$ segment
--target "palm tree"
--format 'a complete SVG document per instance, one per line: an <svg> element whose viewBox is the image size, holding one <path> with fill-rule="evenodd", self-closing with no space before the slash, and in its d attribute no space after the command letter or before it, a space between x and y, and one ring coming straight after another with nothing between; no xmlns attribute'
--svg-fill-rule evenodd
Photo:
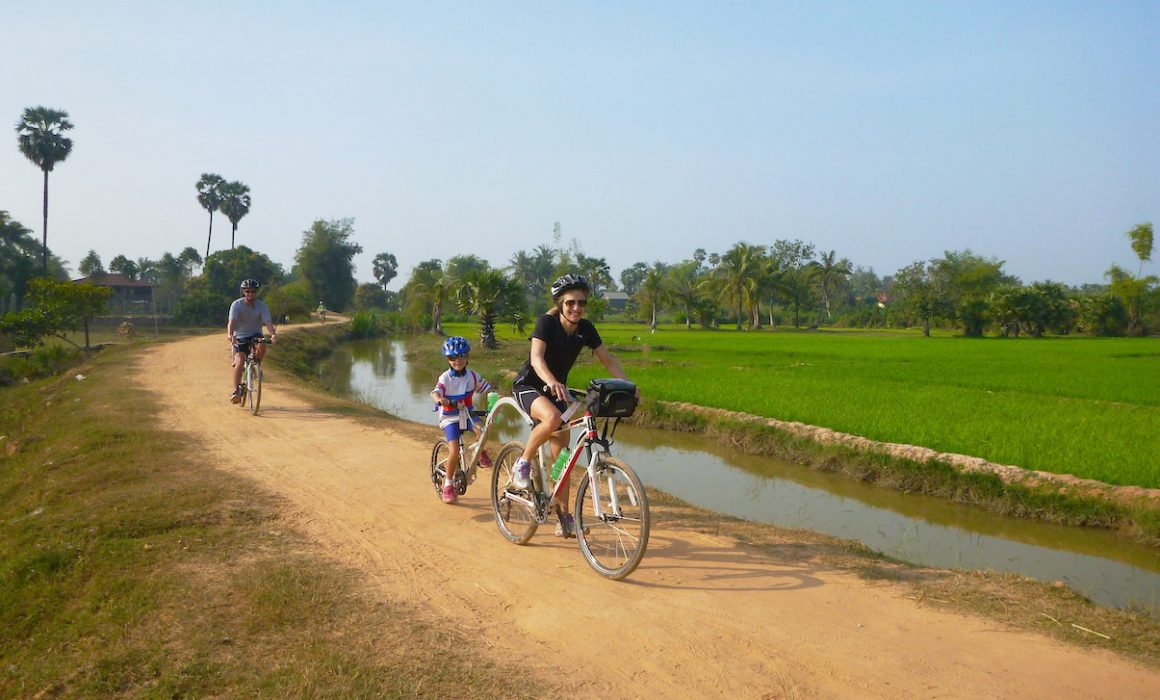
<svg viewBox="0 0 1160 700"><path fill-rule="evenodd" d="M601 288L607 288L612 282L610 267L605 258L590 257L577 251L575 260L577 271L586 277L590 286L590 292L593 297L599 297Z"/></svg>
<svg viewBox="0 0 1160 700"><path fill-rule="evenodd" d="M639 308L649 308L650 314L650 332L655 332L657 321L657 314L658 308L664 301L666 297L666 289L665 282L666 266L658 260L647 270L637 293Z"/></svg>
<svg viewBox="0 0 1160 700"><path fill-rule="evenodd" d="M215 174L203 173L195 186L198 192L197 199L198 203L209 212L209 231L205 258L209 257L212 238L212 226L213 214L219 207L222 201L220 189L225 182L221 176Z"/></svg>
<svg viewBox="0 0 1160 700"><path fill-rule="evenodd" d="M177 259L187 269L187 277L193 277L193 266L202 264L203 260L197 250L191 246L186 246L179 254Z"/></svg>
<svg viewBox="0 0 1160 700"><path fill-rule="evenodd" d="M700 264L694 256L694 259L681 262L670 269L666 281L667 296L685 309L686 328L691 328L694 310L701 301L702 295L699 272Z"/></svg>
<svg viewBox="0 0 1160 700"><path fill-rule="evenodd" d="M48 275L47 219L48 215L48 175L54 168L55 164L66 159L71 152L73 142L62 133L73 128L73 124L68 121L68 112L38 106L25 109L21 119L16 126L19 151L43 172L42 274Z"/></svg>
<svg viewBox="0 0 1160 700"><path fill-rule="evenodd" d="M444 335L441 323L441 316L442 306L449 296L449 287L450 279L445 276L441 267L420 265L414 271L405 291L409 299L413 299L415 303L430 307L432 318L432 329L434 333L440 336Z"/></svg>
<svg viewBox="0 0 1160 700"><path fill-rule="evenodd" d="M840 285L852 274L852 266L849 260L845 258L836 261L836 252L832 250L827 253L821 254L818 263L816 279L820 289L828 320L832 321L832 317L829 293L833 287Z"/></svg>
<svg viewBox="0 0 1160 700"><path fill-rule="evenodd" d="M221 198L218 209L230 220L232 225L231 238L231 249L234 249L237 226L240 220L249 213L251 206L251 198L249 194L249 187L240 181L221 183L218 193Z"/></svg>
<svg viewBox="0 0 1160 700"><path fill-rule="evenodd" d="M716 287L718 295L722 300L735 303L737 311L737 330L741 329L745 308L751 301L757 290L757 279L761 271L761 259L765 252L759 247L741 241L720 257L718 265L712 270L710 280Z"/></svg>
<svg viewBox="0 0 1160 700"><path fill-rule="evenodd" d="M0 314L21 308L30 280L35 277L35 259L40 256L40 251L33 232L11 218L7 211L0 210Z"/></svg>
<svg viewBox="0 0 1160 700"><path fill-rule="evenodd" d="M498 345L495 334L495 323L500 316L510 315L518 322L522 313L523 290L519 282L504 275L499 270L490 269L469 271L463 276L456 298L458 306L461 311L478 317L480 324L480 339L483 347L494 350Z"/></svg>
<svg viewBox="0 0 1160 700"><path fill-rule="evenodd" d="M373 261L373 275L380 284L383 290L385 291L389 283L397 274L397 269L398 265L396 257L392 254L384 252L376 255Z"/></svg>
<svg viewBox="0 0 1160 700"><path fill-rule="evenodd" d="M1135 227L1126 234L1131 240L1131 247L1136 254L1140 261L1137 278L1142 277L1142 267L1144 262L1150 260L1153 247L1153 227L1151 222L1146 222Z"/></svg>

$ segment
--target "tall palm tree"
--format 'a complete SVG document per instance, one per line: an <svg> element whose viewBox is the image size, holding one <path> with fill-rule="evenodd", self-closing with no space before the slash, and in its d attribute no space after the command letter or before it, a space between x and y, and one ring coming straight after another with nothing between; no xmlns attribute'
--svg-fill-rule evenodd
<svg viewBox="0 0 1160 700"><path fill-rule="evenodd" d="M1146 222L1135 227L1126 234L1131 240L1131 247L1136 254L1140 261L1137 278L1142 277L1142 267L1144 262L1150 260L1153 247L1153 227L1151 222Z"/></svg>
<svg viewBox="0 0 1160 700"><path fill-rule="evenodd" d="M505 315L512 316L517 322L522 311L523 289L519 282L504 275L499 270L471 270L465 274L458 289L456 298L458 306L461 311L478 317L480 324L480 339L483 347L494 350L498 345L495 334L495 323L498 318Z"/></svg>
<svg viewBox="0 0 1160 700"><path fill-rule="evenodd" d="M667 296L685 309L686 328L691 328L694 312L702 298L702 290L699 284L700 278L700 264L694 256L694 259L681 262L670 269L666 279Z"/></svg>
<svg viewBox="0 0 1160 700"><path fill-rule="evenodd" d="M760 247L740 241L721 256L718 265L711 271L711 280L716 287L718 295L722 300L735 303L737 311L737 329L741 330L745 307L750 304L753 297L757 290L757 278L761 271L761 262L764 252Z"/></svg>
<svg viewBox="0 0 1160 700"><path fill-rule="evenodd" d="M639 308L648 308L650 312L650 332L655 332L657 324L657 314L659 306L665 301L667 294L665 282L666 266L658 261L648 268L637 294Z"/></svg>
<svg viewBox="0 0 1160 700"><path fill-rule="evenodd" d="M48 175L57 163L66 159L71 152L73 144L72 140L64 136L63 132L72 129L73 125L68 119L68 112L38 106L25 109L16 127L19 151L43 172L42 274L48 275L47 219L48 215Z"/></svg>
<svg viewBox="0 0 1160 700"><path fill-rule="evenodd" d="M205 257L209 257L212 238L212 228L213 214L221 206L222 199L220 188L226 181L219 175L207 173L203 173L195 186L198 193L197 198L198 203L209 212L209 233L207 239L207 245Z"/></svg>
<svg viewBox="0 0 1160 700"><path fill-rule="evenodd" d="M232 225L231 238L231 250L235 245L235 239L238 222L251 211L251 199L248 186L239 181L223 182L218 189L218 193L221 199L218 209L230 220Z"/></svg>
<svg viewBox="0 0 1160 700"><path fill-rule="evenodd" d="M819 259L815 278L819 286L823 303L825 307L828 320L832 321L830 294L831 289L837 287L852 274L852 266L849 260L845 258L837 260L835 251L821 254Z"/></svg>

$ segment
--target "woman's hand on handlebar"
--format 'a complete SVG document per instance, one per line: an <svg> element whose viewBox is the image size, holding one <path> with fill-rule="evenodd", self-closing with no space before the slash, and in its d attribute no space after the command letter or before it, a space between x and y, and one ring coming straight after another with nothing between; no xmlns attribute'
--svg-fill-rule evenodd
<svg viewBox="0 0 1160 700"><path fill-rule="evenodd" d="M558 401L562 401L566 403L571 402L572 398L566 385L557 381L545 383L544 390L547 393Z"/></svg>

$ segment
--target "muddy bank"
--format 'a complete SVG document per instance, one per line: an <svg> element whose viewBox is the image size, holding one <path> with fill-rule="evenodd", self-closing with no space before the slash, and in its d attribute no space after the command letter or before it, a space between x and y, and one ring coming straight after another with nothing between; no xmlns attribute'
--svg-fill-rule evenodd
<svg viewBox="0 0 1160 700"><path fill-rule="evenodd" d="M699 406L681 402L665 402L670 406L679 410L749 422L758 422L796 436L808 438L824 445L840 445L861 451L874 452L922 463L933 461L945 463L964 473L983 473L996 475L1006 484L1015 484L1033 487L1047 486L1059 489L1061 493L1075 492L1128 505L1153 504L1160 508L1160 490L1133 486L1118 486L1068 475L1026 469L1016 466L999 464L976 457L953 453L939 452L929 448L905 444L882 442L803 423L786 421L749 414Z"/></svg>

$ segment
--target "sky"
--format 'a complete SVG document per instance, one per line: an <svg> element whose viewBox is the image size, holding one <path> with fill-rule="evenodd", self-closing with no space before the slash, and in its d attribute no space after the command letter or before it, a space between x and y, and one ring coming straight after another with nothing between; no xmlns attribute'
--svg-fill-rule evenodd
<svg viewBox="0 0 1160 700"><path fill-rule="evenodd" d="M800 239L885 276L912 262L962 250L1005 261L1004 271L1027 282L1101 283L1109 266L1139 267L1125 232L1160 216L1160 2L983 1L959 2L353 2L206 0L197 3L67 0L21 3L0 1L0 122L7 120L7 148L0 134L0 207L40 236L42 175L17 149L15 126L25 107L42 105L69 112L75 148L50 176L49 247L75 268L90 248L107 264L117 255L153 258L191 246L205 252L209 216L196 202L195 182L206 171L250 185L253 211L240 222L237 240L290 269L303 234L316 219L354 218L358 281L372 281L371 260L384 251L398 257L397 290L420 261L473 253L502 268L516 251L550 244L559 221L564 245L607 260L614 274L638 261L677 263L698 248L723 253L734 243ZM229 246L230 222L216 215L212 250ZM1160 275L1159 253L1143 271Z"/></svg>

